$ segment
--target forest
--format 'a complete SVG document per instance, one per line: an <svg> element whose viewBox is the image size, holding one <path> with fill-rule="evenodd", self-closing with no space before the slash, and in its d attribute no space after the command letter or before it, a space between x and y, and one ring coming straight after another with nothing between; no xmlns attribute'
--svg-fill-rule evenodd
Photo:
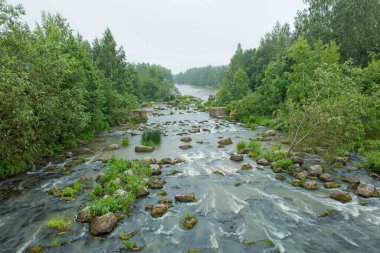
<svg viewBox="0 0 380 253"><path fill-rule="evenodd" d="M70 28L68 21L60 15L43 13L40 21L32 31L21 19L25 13L22 6L14 6L7 4L4 0L0 0L0 137L0 178L24 171L32 165L34 161L40 157L53 154L65 148L74 146L92 137L100 130L126 121L129 110L139 107L140 100L165 100L173 93L174 83L171 71L161 66L146 64L133 64L128 62L125 50L116 43L110 29L106 29L101 37L91 42L86 41L79 33Z"/></svg>
<svg viewBox="0 0 380 253"><path fill-rule="evenodd" d="M218 87L223 79L226 71L227 71L227 66L207 66L205 67L197 67L191 68L183 72L177 73L179 74L174 75L174 79L177 84L188 84L197 86L201 86Z"/></svg>
<svg viewBox="0 0 380 253"><path fill-rule="evenodd" d="M277 23L271 32L265 35L261 40L259 47L245 50L239 44L231 60L213 105L226 106L230 111L230 116L253 126L260 124L268 124L288 132L291 140L289 152L304 147L323 148L324 155L331 158L335 155L342 155L354 150L363 152L368 156L367 167L380 171L380 14L380 6L377 0L358 1L354 0L307 0L308 8L299 12L295 20L295 30L291 32L290 25Z"/></svg>

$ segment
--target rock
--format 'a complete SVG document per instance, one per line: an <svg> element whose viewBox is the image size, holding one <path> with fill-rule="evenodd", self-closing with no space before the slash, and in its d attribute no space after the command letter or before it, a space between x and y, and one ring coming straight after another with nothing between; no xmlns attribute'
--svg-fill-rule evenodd
<svg viewBox="0 0 380 253"><path fill-rule="evenodd" d="M355 189L357 188L360 183L360 180L355 178L348 178L344 177L343 179L342 177L342 181L350 184L350 188Z"/></svg>
<svg viewBox="0 0 380 253"><path fill-rule="evenodd" d="M220 144L216 147L219 148L224 148L225 146L221 144Z"/></svg>
<svg viewBox="0 0 380 253"><path fill-rule="evenodd" d="M116 216L112 213L111 212L99 217L96 217L91 223L90 231L91 235L96 236L106 234L112 232L117 222L118 221Z"/></svg>
<svg viewBox="0 0 380 253"><path fill-rule="evenodd" d="M230 156L230 160L235 161L243 161L244 160L244 156L240 154L234 154Z"/></svg>
<svg viewBox="0 0 380 253"><path fill-rule="evenodd" d="M318 189L317 182L318 181L312 180L309 180L305 181L302 185L303 188L309 190L316 190Z"/></svg>
<svg viewBox="0 0 380 253"><path fill-rule="evenodd" d="M299 173L297 172L302 172L302 169L300 165L296 163L297 164L292 164L291 169L291 170L293 173L294 174Z"/></svg>
<svg viewBox="0 0 380 253"><path fill-rule="evenodd" d="M233 144L232 139L231 141L230 137L226 137L224 138L219 141L218 140L218 144L225 145L229 145Z"/></svg>
<svg viewBox="0 0 380 253"><path fill-rule="evenodd" d="M158 200L158 204L164 204L168 206L169 207L171 207L173 202L171 199L165 198L164 199L160 199Z"/></svg>
<svg viewBox="0 0 380 253"><path fill-rule="evenodd" d="M162 196L166 196L167 194L167 192L163 190L161 190L157 192L157 195Z"/></svg>
<svg viewBox="0 0 380 253"><path fill-rule="evenodd" d="M192 145L186 144L188 145L183 145L179 146L180 149L184 150L192 148Z"/></svg>
<svg viewBox="0 0 380 253"><path fill-rule="evenodd" d="M172 159L170 158L165 158L161 159L162 160L158 163L163 165L168 164L172 164Z"/></svg>
<svg viewBox="0 0 380 253"><path fill-rule="evenodd" d="M156 149L154 147L139 145L135 147L135 152L143 153L146 152L152 152Z"/></svg>
<svg viewBox="0 0 380 253"><path fill-rule="evenodd" d="M302 181L298 179L295 179L291 181L290 180L290 184L296 187L301 187L303 185Z"/></svg>
<svg viewBox="0 0 380 253"><path fill-rule="evenodd" d="M294 156L291 158L293 163L295 164L299 164L300 165L304 163L304 162L303 158L302 158L298 156Z"/></svg>
<svg viewBox="0 0 380 253"><path fill-rule="evenodd" d="M376 179L380 179L380 175L376 173L371 173L370 175L371 177Z"/></svg>
<svg viewBox="0 0 380 253"><path fill-rule="evenodd" d="M228 110L224 107L210 107L209 112L210 116L213 117L221 119L226 118L224 117L228 116Z"/></svg>
<svg viewBox="0 0 380 253"><path fill-rule="evenodd" d="M184 220L182 224L184 228L188 229L192 229L197 223L198 222L197 218L192 216L193 217L188 217Z"/></svg>
<svg viewBox="0 0 380 253"><path fill-rule="evenodd" d="M188 132L193 133L200 133L200 128L193 128Z"/></svg>
<svg viewBox="0 0 380 253"><path fill-rule="evenodd" d="M346 165L347 161L345 158L341 157L336 157L335 159L335 163L338 163L344 165L342 166Z"/></svg>
<svg viewBox="0 0 380 253"><path fill-rule="evenodd" d="M151 170L152 170L152 175L160 175L162 173L161 168L161 166L157 164L151 164L149 165Z"/></svg>
<svg viewBox="0 0 380 253"><path fill-rule="evenodd" d="M180 139L182 142L191 142L192 140L192 138L190 137L184 137Z"/></svg>
<svg viewBox="0 0 380 253"><path fill-rule="evenodd" d="M148 120L148 115L146 110L136 109L135 109L131 111L129 116L128 119L129 120L133 121L137 123L146 123Z"/></svg>
<svg viewBox="0 0 380 253"><path fill-rule="evenodd" d="M333 182L326 182L324 185L325 188L328 189L339 188L341 185L339 183Z"/></svg>
<svg viewBox="0 0 380 253"><path fill-rule="evenodd" d="M248 164L243 164L241 168L241 170L248 170L252 169L252 165Z"/></svg>
<svg viewBox="0 0 380 253"><path fill-rule="evenodd" d="M334 181L332 176L331 175L327 173L324 173L320 175L319 179L324 182L330 182Z"/></svg>
<svg viewBox="0 0 380 253"><path fill-rule="evenodd" d="M252 152L252 149L250 148L244 148L238 152L241 154L248 154Z"/></svg>
<svg viewBox="0 0 380 253"><path fill-rule="evenodd" d="M332 198L333 199L341 202L344 203L351 201L352 199L351 195L349 193L341 191L342 190L336 190L338 191L334 191L330 193L330 198Z"/></svg>
<svg viewBox="0 0 380 253"><path fill-rule="evenodd" d="M355 192L358 195L365 198L372 197L379 197L379 193L375 187L374 185L370 184L360 184Z"/></svg>
<svg viewBox="0 0 380 253"><path fill-rule="evenodd" d="M267 130L266 132L262 134L263 137L276 136L276 131L274 130Z"/></svg>
<svg viewBox="0 0 380 253"><path fill-rule="evenodd" d="M76 218L75 220L78 222L88 223L91 222L91 218L87 215L86 214L87 207L83 208L80 208Z"/></svg>
<svg viewBox="0 0 380 253"><path fill-rule="evenodd" d="M122 197L128 194L127 193L125 190L119 189L117 190L113 193L114 198L115 197Z"/></svg>
<svg viewBox="0 0 380 253"><path fill-rule="evenodd" d="M121 185L122 183L121 179L120 178L116 178L115 181L116 185ZM127 171L131 171L131 172L133 171L129 170Z"/></svg>
<svg viewBox="0 0 380 253"><path fill-rule="evenodd" d="M161 217L167 212L169 207L165 204L158 204L153 206L150 212L151 216L155 218Z"/></svg>
<svg viewBox="0 0 380 253"><path fill-rule="evenodd" d="M298 179L302 180L303 181L307 179L308 177L308 172L306 171L302 171L298 173L297 173L295 177Z"/></svg>
<svg viewBox="0 0 380 253"><path fill-rule="evenodd" d="M106 151L111 151L119 149L120 146L117 144L112 144L108 146L103 150Z"/></svg>
<svg viewBox="0 0 380 253"><path fill-rule="evenodd" d="M323 172L323 170L321 166L319 165L313 165L315 166L311 166L308 170L308 172L309 176L314 177L319 177Z"/></svg>
<svg viewBox="0 0 380 253"><path fill-rule="evenodd" d="M84 163L86 161L82 159L75 159L77 160L73 160L68 162L64 164L64 166L70 168Z"/></svg>
<svg viewBox="0 0 380 253"><path fill-rule="evenodd" d="M195 194L193 193L188 193L186 194L175 194L175 200L179 202L186 202L186 203L190 202L194 202L196 201Z"/></svg>
<svg viewBox="0 0 380 253"><path fill-rule="evenodd" d="M143 162L147 164L152 165L157 163L157 160L153 158L149 157L146 157L142 159Z"/></svg>
<svg viewBox="0 0 380 253"><path fill-rule="evenodd" d="M201 144L205 143L202 141L196 141L196 143Z"/></svg>
<svg viewBox="0 0 380 253"><path fill-rule="evenodd" d="M153 180L149 186L149 188L154 189L162 189L164 184L165 184L165 181L160 179L157 179Z"/></svg>
<svg viewBox="0 0 380 253"><path fill-rule="evenodd" d="M218 170L214 170L216 171L213 171L213 174L224 176L224 173Z"/></svg>
<svg viewBox="0 0 380 253"><path fill-rule="evenodd" d="M270 163L267 159L263 158L262 158L258 160L257 163L258 165L265 166L269 166L270 164Z"/></svg>
<svg viewBox="0 0 380 253"><path fill-rule="evenodd" d="M42 253L43 249L43 247L39 245L33 245L28 247L26 252L29 253Z"/></svg>
<svg viewBox="0 0 380 253"><path fill-rule="evenodd" d="M280 174L276 174L275 179L282 181L283 181L287 178L285 176Z"/></svg>

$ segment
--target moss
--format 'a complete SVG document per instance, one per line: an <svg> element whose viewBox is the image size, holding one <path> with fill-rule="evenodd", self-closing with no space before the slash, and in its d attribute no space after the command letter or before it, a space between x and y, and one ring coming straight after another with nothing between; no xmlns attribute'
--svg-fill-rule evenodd
<svg viewBox="0 0 380 253"><path fill-rule="evenodd" d="M222 171L216 170L212 172L214 173L213 174L224 176L224 173L220 172Z"/></svg>
<svg viewBox="0 0 380 253"><path fill-rule="evenodd" d="M241 185L241 182L235 182L234 186L235 185L237 187Z"/></svg>
<svg viewBox="0 0 380 253"><path fill-rule="evenodd" d="M60 246L60 242L59 239L55 238L53 238L50 243L51 248L52 247L55 247Z"/></svg>
<svg viewBox="0 0 380 253"><path fill-rule="evenodd" d="M186 214L185 220L184 220L182 224L184 228L188 229L192 229L197 223L198 221L194 214Z"/></svg>
<svg viewBox="0 0 380 253"><path fill-rule="evenodd" d="M66 230L68 228L72 225L72 222L70 220L60 217L53 217L48 221L47 225L49 228L53 228L63 231L61 230Z"/></svg>

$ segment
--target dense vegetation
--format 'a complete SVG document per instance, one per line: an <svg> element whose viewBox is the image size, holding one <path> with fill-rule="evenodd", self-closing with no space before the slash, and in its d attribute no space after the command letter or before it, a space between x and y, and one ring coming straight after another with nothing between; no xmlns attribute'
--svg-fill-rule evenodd
<svg viewBox="0 0 380 253"><path fill-rule="evenodd" d="M355 149L370 153L371 162L366 166L380 170L380 57L380 35L379 31L380 21L380 3L376 0L357 1L353 0L307 0L308 8L298 13L295 23L295 31L291 32L288 24L282 25L277 23L273 30L262 39L259 48L243 50L239 44L230 64L217 95L215 104L227 106L231 112L231 116L250 124L261 123L269 118L276 127L284 129L290 133L291 151L301 148L306 145L310 147L323 147L326 155L334 155Z"/></svg>
<svg viewBox="0 0 380 253"><path fill-rule="evenodd" d="M124 49L117 46L110 30L106 29L102 37L96 40L91 44L70 28L69 24L62 16L43 13L41 21L33 31L21 20L24 11L22 6L10 6L4 0L0 0L0 174L0 178L26 170L38 157L51 154L66 147L75 145L78 141L92 137L97 131L111 125L123 123L127 118L128 112L132 109L139 107L138 100L159 98L164 99L171 94L174 83L170 71L160 66L144 64L135 66L127 62Z"/></svg>
<svg viewBox="0 0 380 253"><path fill-rule="evenodd" d="M199 86L203 86L218 87L221 82L227 69L227 66L207 66L205 67L191 68L174 76L175 82L179 84L189 84Z"/></svg>

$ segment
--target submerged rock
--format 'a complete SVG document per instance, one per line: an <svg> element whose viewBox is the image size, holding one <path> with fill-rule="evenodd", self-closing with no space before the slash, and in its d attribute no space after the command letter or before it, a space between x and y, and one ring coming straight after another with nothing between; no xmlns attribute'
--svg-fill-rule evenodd
<svg viewBox="0 0 380 253"><path fill-rule="evenodd" d="M278 180L283 181L287 178L285 176L280 174L276 174L275 178Z"/></svg>
<svg viewBox="0 0 380 253"><path fill-rule="evenodd" d="M135 147L135 152L143 153L146 152L152 152L156 149L154 147L139 145Z"/></svg>
<svg viewBox="0 0 380 253"><path fill-rule="evenodd" d="M178 202L184 202L188 203L189 202L194 202L196 201L195 194L196 193L188 193L186 194L175 194L175 200Z"/></svg>
<svg viewBox="0 0 380 253"><path fill-rule="evenodd" d="M190 137L184 137L180 139L182 142L191 142L192 140L192 138Z"/></svg>
<svg viewBox="0 0 380 253"><path fill-rule="evenodd" d="M243 161L244 160L244 156L240 154L234 154L230 156L230 160L235 161Z"/></svg>
<svg viewBox="0 0 380 253"><path fill-rule="evenodd" d="M248 164L243 164L241 168L241 170L248 170L252 169L252 165Z"/></svg>
<svg viewBox="0 0 380 253"><path fill-rule="evenodd" d="M90 233L94 236L96 236L106 234L112 232L118 220L116 216L111 212L99 217L97 217L91 222Z"/></svg>
<svg viewBox="0 0 380 253"><path fill-rule="evenodd" d="M334 191L330 193L330 198L332 198L333 199L341 202L344 203L351 201L352 199L351 195L349 193L339 190L335 191Z"/></svg>
<svg viewBox="0 0 380 253"><path fill-rule="evenodd" d="M358 195L365 198L372 197L379 197L379 193L375 187L374 185L370 184L360 184L355 192Z"/></svg>
<svg viewBox="0 0 380 253"><path fill-rule="evenodd" d="M295 180L290 181L290 184L296 187L300 187L304 184L303 183L302 181L298 179L293 179Z"/></svg>
<svg viewBox="0 0 380 253"><path fill-rule="evenodd" d="M158 205L154 205L151 209L150 213L152 217L156 218L161 217L168 211L169 207L165 204L156 204Z"/></svg>
<svg viewBox="0 0 380 253"><path fill-rule="evenodd" d="M43 247L39 245L31 245L33 246L29 246L26 252L29 253L42 253L43 249Z"/></svg>
<svg viewBox="0 0 380 253"><path fill-rule="evenodd" d="M192 145L186 144L188 145L183 145L179 146L180 149L184 150L192 148Z"/></svg>
<svg viewBox="0 0 380 253"><path fill-rule="evenodd" d="M224 138L219 141L218 140L218 144L225 145L229 145L233 144L233 143L230 137L226 137Z"/></svg>
<svg viewBox="0 0 380 253"><path fill-rule="evenodd" d="M324 185L325 188L327 189L340 188L341 186L339 183L335 182L326 182Z"/></svg>

